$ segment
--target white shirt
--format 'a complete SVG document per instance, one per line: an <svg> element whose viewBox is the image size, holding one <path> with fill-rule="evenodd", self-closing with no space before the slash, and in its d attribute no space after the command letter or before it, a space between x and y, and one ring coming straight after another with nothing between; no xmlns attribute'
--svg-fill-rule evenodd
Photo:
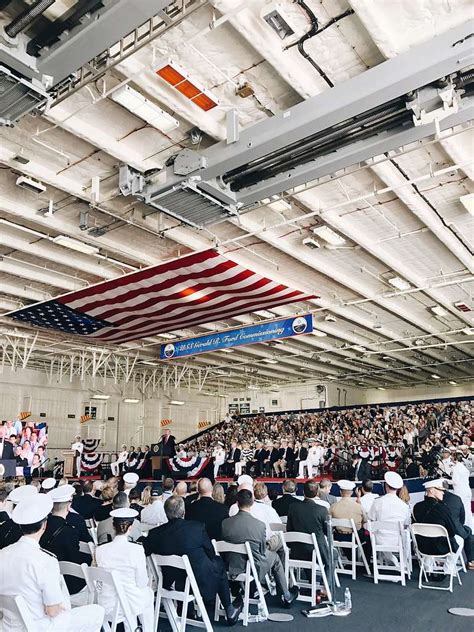
<svg viewBox="0 0 474 632"><path fill-rule="evenodd" d="M374 501L378 498L379 498L379 495L370 492L365 494L361 495L360 499L360 503L366 514L368 515L372 506Z"/></svg>
<svg viewBox="0 0 474 632"><path fill-rule="evenodd" d="M70 609L70 604L62 590L62 581L58 561L55 556L41 549L39 543L31 537L23 536L19 541L7 547L0 551L0 594L8 596L20 595L24 597L30 616L34 623L34 632L40 632L49 628L52 620L45 615L44 607L61 604L67 609ZM17 627L16 622L3 619L4 630L23 630L23 626Z"/></svg>
<svg viewBox="0 0 474 632"><path fill-rule="evenodd" d="M143 612L144 606L144 594L148 585L148 579L144 549L140 544L129 542L126 535L117 535L112 542L97 547L96 552L97 567L110 571L114 571L118 576L124 591L128 599L131 609L134 614ZM105 608L106 612L110 612L115 608L116 602L115 593L105 583L99 595L99 604Z"/></svg>
<svg viewBox="0 0 474 632"><path fill-rule="evenodd" d="M408 526L411 522L411 515L409 506L404 502L394 493L389 493L373 501L369 514L369 520L374 521L383 521L396 523L401 522L404 526ZM384 532L383 530L378 533L377 542L383 544L383 543L390 544L394 543L394 534L388 531Z"/></svg>
<svg viewBox="0 0 474 632"><path fill-rule="evenodd" d="M82 454L84 446L82 442L75 442L71 445L71 449Z"/></svg>
<svg viewBox="0 0 474 632"><path fill-rule="evenodd" d="M317 497L313 498L313 500L315 503L324 507L329 511L330 507L330 503L324 500Z"/></svg>
<svg viewBox="0 0 474 632"><path fill-rule="evenodd" d="M218 448L213 451L212 455L215 460L216 465L217 464L223 464L225 461L225 452L222 448Z"/></svg>
<svg viewBox="0 0 474 632"><path fill-rule="evenodd" d="M323 447L319 446L317 447L311 447L308 452L307 462L308 461L314 465L318 465L323 458L325 453L325 449Z"/></svg>
<svg viewBox="0 0 474 632"><path fill-rule="evenodd" d="M155 500L149 505L148 505L141 511L140 520L142 524L159 525L168 522L164 509L164 503L160 500Z"/></svg>
<svg viewBox="0 0 474 632"><path fill-rule="evenodd" d="M471 492L469 479L470 473L467 467L461 462L456 462L452 469L452 480L453 490L455 494L462 497L467 496L471 497Z"/></svg>

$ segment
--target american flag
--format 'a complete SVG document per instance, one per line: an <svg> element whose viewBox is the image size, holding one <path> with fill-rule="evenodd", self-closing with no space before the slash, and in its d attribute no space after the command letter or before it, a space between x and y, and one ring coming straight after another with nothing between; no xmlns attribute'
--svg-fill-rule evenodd
<svg viewBox="0 0 474 632"><path fill-rule="evenodd" d="M308 299L313 297L262 276L232 261L214 250L210 249L192 254L75 291L46 302L38 303L7 314L13 319L71 334L78 334L87 338L117 344L235 316L252 311L265 309Z"/></svg>

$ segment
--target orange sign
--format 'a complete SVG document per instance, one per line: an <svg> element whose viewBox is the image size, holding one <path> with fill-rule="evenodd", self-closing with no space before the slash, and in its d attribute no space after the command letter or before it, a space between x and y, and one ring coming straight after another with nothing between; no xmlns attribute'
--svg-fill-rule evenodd
<svg viewBox="0 0 474 632"><path fill-rule="evenodd" d="M172 421L171 419L162 419L161 422L161 427L164 427L169 425L173 422Z"/></svg>
<svg viewBox="0 0 474 632"><path fill-rule="evenodd" d="M86 422L90 420L91 419L91 415L82 415L80 418L80 422L81 424Z"/></svg>
<svg viewBox="0 0 474 632"><path fill-rule="evenodd" d="M211 422L207 421L199 421L198 424L198 429L201 429L206 428L212 425Z"/></svg>
<svg viewBox="0 0 474 632"><path fill-rule="evenodd" d="M24 411L19 413L19 419L22 421L32 415L31 411Z"/></svg>

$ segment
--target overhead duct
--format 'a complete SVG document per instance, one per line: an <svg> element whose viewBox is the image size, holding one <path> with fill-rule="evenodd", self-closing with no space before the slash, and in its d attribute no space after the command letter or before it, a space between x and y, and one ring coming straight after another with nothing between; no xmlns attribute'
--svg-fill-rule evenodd
<svg viewBox="0 0 474 632"><path fill-rule="evenodd" d="M0 64L0 126L12 126L24 115L34 110L45 106L48 100L48 94L39 83L34 80L28 80L15 74L5 67Z"/></svg>
<svg viewBox="0 0 474 632"><path fill-rule="evenodd" d="M29 6L21 13L9 24L5 27L5 31L8 36L12 38L16 37L20 33L24 31L30 24L53 4L56 0L37 0L30 6Z"/></svg>

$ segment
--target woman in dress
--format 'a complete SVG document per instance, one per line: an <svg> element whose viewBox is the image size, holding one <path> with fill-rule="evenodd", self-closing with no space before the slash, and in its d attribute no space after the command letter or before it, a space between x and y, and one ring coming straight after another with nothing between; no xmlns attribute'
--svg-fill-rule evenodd
<svg viewBox="0 0 474 632"><path fill-rule="evenodd" d="M128 537L132 529L134 519L138 516L138 512L129 508L115 509L110 513L116 537L110 542L97 547L96 554L97 567L110 571L114 571L120 581L121 587L128 602L131 614L139 617L143 632L152 632L154 615L153 592L149 586L144 549L140 544L129 541ZM99 604L103 606L108 614L116 608L116 594L105 584L99 596Z"/></svg>

